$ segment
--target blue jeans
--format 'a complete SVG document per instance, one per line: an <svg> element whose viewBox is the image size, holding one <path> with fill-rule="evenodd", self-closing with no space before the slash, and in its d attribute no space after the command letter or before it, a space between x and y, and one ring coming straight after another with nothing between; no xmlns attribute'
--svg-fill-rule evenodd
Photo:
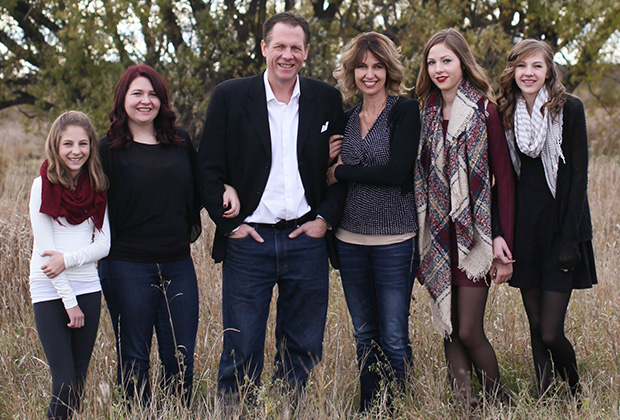
<svg viewBox="0 0 620 420"><path fill-rule="evenodd" d="M328 262L325 238L313 238L304 234L294 239L287 238L293 229L279 230L263 227L255 228L265 241L262 245L249 236L237 239L229 238L227 242L226 256L223 265L223 316L224 340L218 376L218 389L225 394L236 394L247 376L254 384L259 385L264 362L264 350L266 326L274 286L278 286L276 329L275 377L283 380L294 389L305 386L310 371L321 359L328 300Z"/></svg>
<svg viewBox="0 0 620 420"><path fill-rule="evenodd" d="M415 241L411 239L404 242L383 246L365 246L349 244L338 240L336 244L341 266L340 270L345 297L352 320L357 348L357 356L360 369L360 404L362 409L367 409L380 388L380 382L383 377L402 383L412 359L412 353L408 331L408 324L411 294L418 260L414 257Z"/></svg>
<svg viewBox="0 0 620 420"><path fill-rule="evenodd" d="M99 272L116 339L118 362L117 380L130 399L138 395L144 404L150 400L149 365L153 328L156 332L163 373L161 386L168 391L183 394L188 402L191 395L193 377L194 353L198 322L198 293L197 282L192 259L189 256L181 260L164 263L141 263L107 259L99 261Z"/></svg>

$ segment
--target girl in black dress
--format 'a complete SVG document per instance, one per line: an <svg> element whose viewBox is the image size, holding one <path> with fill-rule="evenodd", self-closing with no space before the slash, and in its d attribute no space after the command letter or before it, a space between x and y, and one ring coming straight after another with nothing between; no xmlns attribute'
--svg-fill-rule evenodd
<svg viewBox="0 0 620 420"><path fill-rule="evenodd" d="M511 285L520 288L530 327L533 357L541 395L547 391L553 380L553 367L563 380L567 381L572 396L580 390L575 352L564 332L564 322L572 290L592 287L597 282L592 245L592 228L586 191L588 163L587 136L584 109L580 100L566 92L558 77L553 61L553 50L543 41L527 39L515 45L509 54L506 67L500 79L501 91L499 105L512 159L518 178L516 198L516 215L514 253L515 264Z"/></svg>

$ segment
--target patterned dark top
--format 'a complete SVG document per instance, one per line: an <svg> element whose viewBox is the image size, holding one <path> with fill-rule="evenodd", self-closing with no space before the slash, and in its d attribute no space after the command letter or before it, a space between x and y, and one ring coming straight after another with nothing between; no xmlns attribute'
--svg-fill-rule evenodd
<svg viewBox="0 0 620 420"><path fill-rule="evenodd" d="M417 227L414 197L412 190L404 193L400 185L375 185L350 181L343 216L340 224L340 228L353 233L369 235L398 235L417 231ZM362 104L358 104L352 112L345 129L341 155L344 165L360 165L366 167L386 165L390 162L390 154L391 128L388 122L390 112L399 97L389 96L385 107L365 137L361 138L361 130L359 114ZM412 132L410 141L414 141L416 134ZM416 156L411 156L412 162Z"/></svg>

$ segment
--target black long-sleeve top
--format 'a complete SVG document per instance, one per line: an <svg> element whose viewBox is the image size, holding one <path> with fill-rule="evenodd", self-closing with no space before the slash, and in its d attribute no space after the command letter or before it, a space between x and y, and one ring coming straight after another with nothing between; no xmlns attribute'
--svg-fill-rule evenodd
<svg viewBox="0 0 620 420"><path fill-rule="evenodd" d="M413 170L419 142L420 128L419 110L417 102L406 98L389 97L385 111L388 115L381 114L366 137L361 139L359 131L359 120L356 114L360 112L361 104L346 112L349 122L345 131L345 139L342 152L343 164L337 167L334 174L339 181L347 181L349 187L341 227L346 230L356 233L379 235L408 233L417 231L417 227L413 195ZM350 128L353 132L347 133Z"/></svg>
<svg viewBox="0 0 620 420"><path fill-rule="evenodd" d="M388 120L388 124L393 133L390 142L390 155L389 162L384 165L369 166L359 165L339 165L335 171L335 177L340 180L376 185L402 186L403 192L409 192L413 190L413 182L412 173L419 142L420 124L418 105L416 101L403 98L394 104ZM347 119L351 117L352 113L357 107L346 112Z"/></svg>
<svg viewBox="0 0 620 420"><path fill-rule="evenodd" d="M100 141L100 152L104 170L109 180L108 200L111 234L111 248L108 258L136 262L168 262L178 260L190 255L190 234L195 208L195 202L193 170L196 153L188 134L180 129L178 135L184 140L184 144L168 145L157 144L153 145L132 142L126 147L111 148L109 138L103 137Z"/></svg>
<svg viewBox="0 0 620 420"><path fill-rule="evenodd" d="M566 162L560 159L559 163L556 194L556 222L555 231L559 233L561 240L558 264L562 267L573 268L579 260L578 242L592 240L592 226L587 196L588 158L587 132L584 108L582 102L576 97L567 93L563 111L562 151Z"/></svg>

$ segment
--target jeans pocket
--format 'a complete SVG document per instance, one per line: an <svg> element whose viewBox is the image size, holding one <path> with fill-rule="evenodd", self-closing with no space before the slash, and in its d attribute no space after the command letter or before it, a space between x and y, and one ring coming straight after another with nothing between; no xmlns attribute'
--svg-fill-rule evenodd
<svg viewBox="0 0 620 420"><path fill-rule="evenodd" d="M308 238L315 240L321 240L325 238L325 234L321 236L313 236L307 233L304 233L304 235Z"/></svg>
<svg viewBox="0 0 620 420"><path fill-rule="evenodd" d="M237 243L241 243L245 241L251 240L254 242L258 243L249 233L248 235L241 237L228 237L228 241L232 241Z"/></svg>

